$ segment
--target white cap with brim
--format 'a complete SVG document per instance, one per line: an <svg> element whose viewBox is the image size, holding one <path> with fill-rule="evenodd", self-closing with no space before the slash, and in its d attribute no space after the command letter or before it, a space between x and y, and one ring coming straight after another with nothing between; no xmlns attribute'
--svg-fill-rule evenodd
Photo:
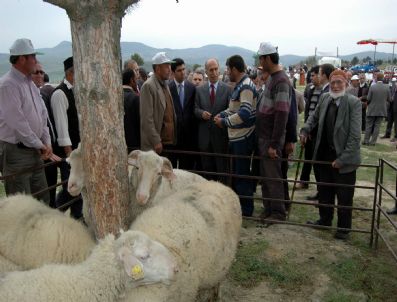
<svg viewBox="0 0 397 302"><path fill-rule="evenodd" d="M261 42L260 45L259 49L257 53L259 56L273 54L278 52L278 47L273 46L270 42Z"/></svg>
<svg viewBox="0 0 397 302"><path fill-rule="evenodd" d="M155 54L153 58L152 59L152 63L153 65L170 64L175 62L173 61L167 57L165 52L160 52L156 54Z"/></svg>
<svg viewBox="0 0 397 302"><path fill-rule="evenodd" d="M396 82L397 80L397 78L392 78L392 82Z"/></svg>
<svg viewBox="0 0 397 302"><path fill-rule="evenodd" d="M28 39L23 38L21 39L17 39L13 44L10 49L10 55L13 56L27 55L34 54L38 54L34 49L32 42Z"/></svg>
<svg viewBox="0 0 397 302"><path fill-rule="evenodd" d="M359 80L359 79L358 75L353 75L351 79L352 80Z"/></svg>

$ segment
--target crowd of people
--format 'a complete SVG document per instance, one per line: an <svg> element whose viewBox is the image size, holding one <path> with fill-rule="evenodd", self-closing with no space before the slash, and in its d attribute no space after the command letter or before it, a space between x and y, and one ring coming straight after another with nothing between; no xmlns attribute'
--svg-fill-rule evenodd
<svg viewBox="0 0 397 302"><path fill-rule="evenodd" d="M287 181L288 163L285 159L293 154L298 137L304 150L305 159L330 162L326 165L304 163L297 189L307 189L312 167L317 182L355 185L356 171L360 163L360 145L375 145L382 120L387 116L389 120L385 137L390 137L394 123L394 141L397 137L397 93L394 78L390 89L383 81L383 73L374 72L374 83L369 83L363 74L352 74L328 64L300 69L299 85L307 84L303 94L294 88L297 78L289 75L280 63L278 48L267 42L261 42L258 49L259 65L249 69L240 55L233 55L226 60L226 71L222 77L219 61L211 57L199 68L188 74L183 58L170 59L165 52L159 52L152 59L153 71L148 74L133 60L127 60L124 64L121 78L124 98L124 129L128 152L135 149L152 150L169 158L174 167L214 173L204 174L207 178L227 183L226 173L230 171L242 178L233 178L232 187L239 196L243 216L252 216L254 209L253 195L258 182L244 176L260 175L266 179L260 182L264 208L261 217L270 221L284 221L287 217L289 195ZM80 141L79 119L73 91L74 79L73 57L68 58L63 62L65 75L63 81L55 87L50 84L41 64L36 60L36 53L29 39L17 39L10 49L11 70L0 79L0 161L2 174L7 175L25 167L30 167L45 161L58 161L60 157L67 157ZM44 170L40 169L5 180L6 194L39 191L57 182L57 166L51 165ZM339 205L352 206L355 188L319 185L316 195L307 197L325 205L334 204L336 196ZM336 238L347 239L352 223L352 209L337 208L339 230L335 234ZM71 200L65 185L57 195L53 189L38 196L53 207L59 207ZM331 226L333 218L334 208L319 206L319 220L307 222L316 225ZM77 219L81 217L82 200L72 205L71 215ZM69 167L62 161L59 166L62 181L68 179ZM298 115L304 111L304 124L298 132ZM228 158L211 154L235 154L231 168ZM177 151L201 151L204 155L200 156ZM251 155L260 155L260 161L250 160ZM365 132L363 143L361 139L361 131ZM397 214L397 207L389 213Z"/></svg>

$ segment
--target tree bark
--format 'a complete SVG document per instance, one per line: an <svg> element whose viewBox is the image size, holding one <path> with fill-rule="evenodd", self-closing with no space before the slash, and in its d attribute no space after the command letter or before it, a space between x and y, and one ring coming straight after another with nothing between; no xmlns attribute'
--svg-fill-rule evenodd
<svg viewBox="0 0 397 302"><path fill-rule="evenodd" d="M139 1L135 0L43 0L65 9L71 21L71 27L74 63L74 92L78 111L80 115L80 132L86 181L87 197L84 202L88 203L91 219L97 238L101 238L108 233L118 234L120 228L127 229L131 221L130 208L128 204L128 189L127 150L124 136L123 117L124 112L121 81L121 65L120 36L121 20L128 6Z"/></svg>

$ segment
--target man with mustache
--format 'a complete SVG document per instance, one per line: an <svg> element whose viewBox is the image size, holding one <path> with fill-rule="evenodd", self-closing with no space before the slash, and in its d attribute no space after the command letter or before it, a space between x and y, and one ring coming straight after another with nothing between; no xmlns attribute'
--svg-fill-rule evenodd
<svg viewBox="0 0 397 302"><path fill-rule="evenodd" d="M323 165L319 171L319 182L329 183L355 185L356 181L356 170L361 161L360 154L361 117L362 111L361 103L358 98L345 92L348 84L346 74L340 70L334 70L330 76L330 92L322 95L316 108L314 114L310 116L301 130L300 137L302 146L306 143L308 135L314 127L318 126L317 137L312 159L322 161L329 161L329 165ZM352 206L354 193L354 188L350 187L329 186L319 185L319 204L335 204L335 194L338 199L338 206ZM319 207L320 219L314 222L307 222L310 224L328 226L332 225L334 209L330 207ZM350 229L352 222L352 209L339 208L337 211L338 217L338 228ZM338 230L334 237L338 239L347 239L349 235L349 230Z"/></svg>

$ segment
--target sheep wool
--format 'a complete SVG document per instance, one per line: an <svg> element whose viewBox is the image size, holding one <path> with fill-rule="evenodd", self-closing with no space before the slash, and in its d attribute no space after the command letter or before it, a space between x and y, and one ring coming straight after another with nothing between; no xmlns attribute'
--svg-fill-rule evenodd
<svg viewBox="0 0 397 302"><path fill-rule="evenodd" d="M36 268L49 263L79 263L87 258L95 244L95 241L83 224L65 215L59 211L51 208L33 198L32 196L20 194L4 198L0 200L0 253L9 260L20 266L24 269Z"/></svg>
<svg viewBox="0 0 397 302"><path fill-rule="evenodd" d="M20 270L21 270L21 267L17 265L0 254L0 274L7 272L15 271Z"/></svg>
<svg viewBox="0 0 397 302"><path fill-rule="evenodd" d="M174 254L178 262L179 271L176 276L176 281L171 284L170 289L160 285L147 286L138 288L128 294L123 301L149 301L153 302L160 301L186 302L195 300L198 290L212 287L218 284L225 276L234 258L237 248L242 220L240 205L238 197L231 189L219 183L213 181L193 184L171 195L159 203L143 212L132 224L130 229L144 232L151 238L160 242Z"/></svg>

